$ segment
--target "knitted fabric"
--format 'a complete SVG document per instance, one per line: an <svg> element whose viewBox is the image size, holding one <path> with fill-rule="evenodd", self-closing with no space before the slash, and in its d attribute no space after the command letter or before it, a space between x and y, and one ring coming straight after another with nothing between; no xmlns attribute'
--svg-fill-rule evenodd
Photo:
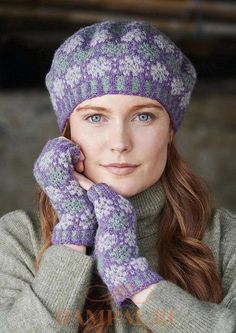
<svg viewBox="0 0 236 333"><path fill-rule="evenodd" d="M52 244L72 244L90 246L94 245L94 239L97 227L97 223L93 207L87 196L87 192L80 185L73 175L74 168L80 157L80 151L79 146L75 144L71 141L63 137L48 140L41 153L34 164L33 173L38 183L50 199L50 201L57 213L59 221L55 226L52 233Z"/></svg>
<svg viewBox="0 0 236 333"><path fill-rule="evenodd" d="M174 42L166 35L158 29L145 21L123 20L115 21L107 20L82 28L64 41L55 52L50 69L46 76L45 81L56 116L58 125L61 132L63 131L66 121L76 107L85 100L108 94L118 94L142 96L159 101L168 113L175 133L180 126L190 100L192 91L197 80L197 73L192 63Z"/></svg>
<svg viewBox="0 0 236 333"><path fill-rule="evenodd" d="M87 192L89 200L93 203L98 224L98 228L96 233L94 250L92 256L97 262L97 270L103 280L106 284L117 306L123 306L127 304L127 299L129 299L135 294L144 289L150 285L164 280L161 276L151 269L146 258L139 255L139 250L137 242L137 229L136 231L137 218L135 210L130 201L110 189L108 185L104 183L92 185Z"/></svg>

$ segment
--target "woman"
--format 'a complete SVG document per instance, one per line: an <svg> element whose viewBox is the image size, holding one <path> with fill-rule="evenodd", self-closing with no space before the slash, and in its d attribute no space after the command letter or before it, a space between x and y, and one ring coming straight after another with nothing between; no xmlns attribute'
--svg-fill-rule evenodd
<svg viewBox="0 0 236 333"><path fill-rule="evenodd" d="M46 77L46 83L62 136L51 139L47 142L35 163L33 172L38 185L39 215L35 215L21 210L10 212L0 219L1 237L0 247L1 278L0 328L4 332L115 332L234 332L236 328L236 215L227 209L214 207L203 179L196 175L178 153L174 144L174 135L182 123L197 77L195 69L191 62L171 40L156 28L143 21L104 21L81 29L65 41L55 52L51 68ZM133 164L122 168L108 165L113 164Z"/></svg>

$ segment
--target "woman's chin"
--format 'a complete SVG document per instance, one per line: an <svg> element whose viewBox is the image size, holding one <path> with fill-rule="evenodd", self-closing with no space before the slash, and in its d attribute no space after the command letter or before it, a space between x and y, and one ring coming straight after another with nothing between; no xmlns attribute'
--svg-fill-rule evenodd
<svg viewBox="0 0 236 333"><path fill-rule="evenodd" d="M104 183L108 185L112 190L125 197L130 197L141 191L140 187L137 186L138 182L137 177L128 176L124 177L117 177L112 175L108 177L109 176L104 176L103 174L101 175L89 175L84 175L87 177L92 180L95 184L102 183Z"/></svg>
<svg viewBox="0 0 236 333"><path fill-rule="evenodd" d="M111 189L124 197L130 197L136 194L137 192L137 186L134 185L136 184L129 184L129 182L125 183L125 182L121 184L122 183L116 182L108 182L104 181Z"/></svg>

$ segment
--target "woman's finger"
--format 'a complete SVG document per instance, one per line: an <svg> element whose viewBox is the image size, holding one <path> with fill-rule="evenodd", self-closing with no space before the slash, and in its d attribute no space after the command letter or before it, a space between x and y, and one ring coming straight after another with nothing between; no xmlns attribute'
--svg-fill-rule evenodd
<svg viewBox="0 0 236 333"><path fill-rule="evenodd" d="M78 181L81 187L82 187L86 190L87 190L93 185L95 184L89 179L83 175L74 171L74 175L75 177Z"/></svg>
<svg viewBox="0 0 236 333"><path fill-rule="evenodd" d="M78 170L76 171L81 173L84 172L84 162L83 161L79 161L76 166L75 169Z"/></svg>

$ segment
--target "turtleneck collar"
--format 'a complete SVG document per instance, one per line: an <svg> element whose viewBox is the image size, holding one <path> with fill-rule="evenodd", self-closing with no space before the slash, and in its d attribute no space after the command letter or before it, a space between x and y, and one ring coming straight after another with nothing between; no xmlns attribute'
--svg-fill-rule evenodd
<svg viewBox="0 0 236 333"><path fill-rule="evenodd" d="M127 198L131 203L135 209L137 217L137 235L138 239L144 238L157 232L158 226L158 220L157 218L160 214L164 205L166 197L165 198L165 193L160 180L158 181L145 190L132 196Z"/></svg>

